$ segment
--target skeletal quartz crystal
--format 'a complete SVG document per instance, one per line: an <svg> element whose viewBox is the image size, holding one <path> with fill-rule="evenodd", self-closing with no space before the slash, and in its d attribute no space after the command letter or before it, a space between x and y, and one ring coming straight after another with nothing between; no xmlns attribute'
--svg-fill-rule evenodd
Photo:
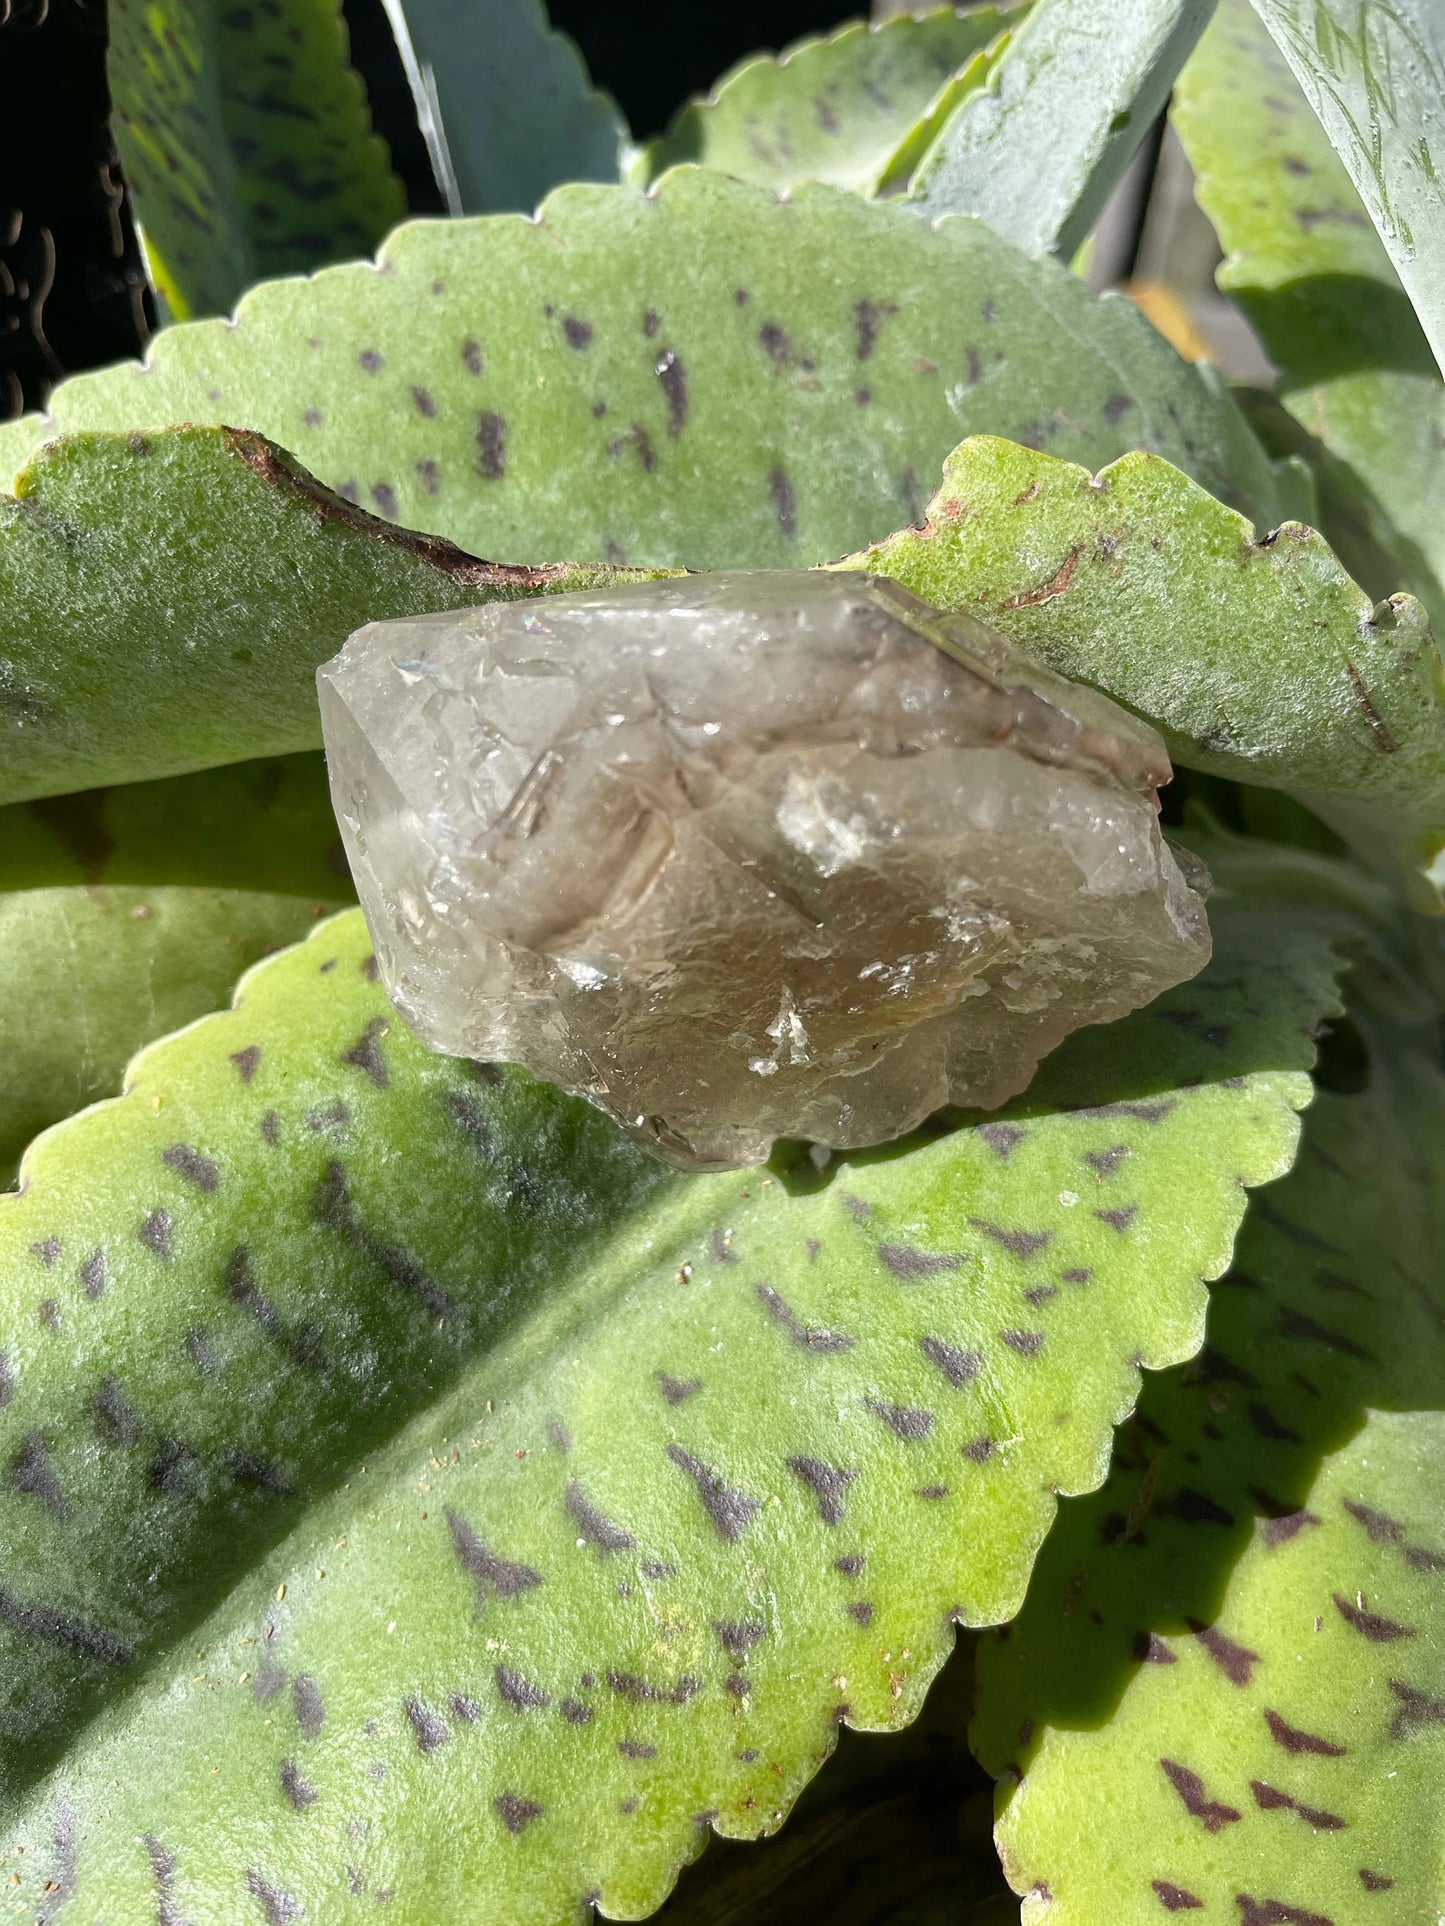
<svg viewBox="0 0 1445 1926"><path fill-rule="evenodd" d="M369 625L318 673L333 799L387 989L428 1046L474 1060L514 1062L597 1105L671 1163L715 1169L762 1161L779 1135L853 1148L894 1138L946 1103L991 1108L1025 1087L1040 1057L1078 1026L1113 1020L1201 969L1210 951L1203 905L1159 831L1156 789L1172 772L1158 735L1100 694L1052 674L967 616L938 614L896 583L852 573L709 574Z"/></svg>

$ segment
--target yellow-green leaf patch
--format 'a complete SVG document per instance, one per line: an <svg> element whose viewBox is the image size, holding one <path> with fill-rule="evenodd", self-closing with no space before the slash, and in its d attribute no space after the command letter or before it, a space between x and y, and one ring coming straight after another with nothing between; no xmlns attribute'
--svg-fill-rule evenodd
<svg viewBox="0 0 1445 1926"><path fill-rule="evenodd" d="M1335 1004L1330 930L1309 912L1222 903L1207 972L1121 1025L1079 1033L1009 1110L870 1155L689 1180L662 1171L591 1112L522 1077L428 1056L389 1013L355 912L247 978L236 1007L151 1050L132 1067L129 1094L45 1135L26 1156L24 1192L0 1204L0 1332L8 1399L0 1413L0 1624L6 1788L21 1903L39 1905L48 1878L116 1922L301 1907L308 1917L364 1918L386 1892L399 1919L439 1920L483 1901L496 1920L564 1921L591 1895L613 1915L650 1909L711 1826L746 1837L774 1827L844 1722L884 1729L909 1720L961 1622L996 1622L1015 1611L1059 1492L1096 1486L1140 1377L1198 1345L1208 1279L1226 1265L1245 1195L1289 1164L1317 1020Z"/></svg>

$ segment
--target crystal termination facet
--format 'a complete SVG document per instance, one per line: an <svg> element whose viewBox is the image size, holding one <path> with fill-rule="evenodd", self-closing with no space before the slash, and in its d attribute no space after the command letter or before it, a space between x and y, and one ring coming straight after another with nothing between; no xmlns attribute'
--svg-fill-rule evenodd
<svg viewBox="0 0 1445 1926"><path fill-rule="evenodd" d="M1156 732L1096 692L1058 677L967 616L938 614L897 584L852 573L712 574L375 624L358 631L318 676L333 799L387 989L401 1013L431 1048L484 1061L512 1061L599 1106L664 1158L685 1168L725 1168L764 1160L779 1135L847 1149L891 1140L948 1102L991 1108L1025 1087L1039 1059L1076 1027L1116 1019L1201 969L1210 951L1203 906L1158 830L1156 787L1172 773Z"/></svg>

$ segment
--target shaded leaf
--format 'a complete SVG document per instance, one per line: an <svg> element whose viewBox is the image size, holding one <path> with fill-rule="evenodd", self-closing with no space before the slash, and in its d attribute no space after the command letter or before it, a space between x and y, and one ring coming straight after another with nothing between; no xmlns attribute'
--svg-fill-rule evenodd
<svg viewBox="0 0 1445 1926"><path fill-rule="evenodd" d="M553 30L539 0L384 0L439 182L451 213L532 212L550 190L567 180L616 180L626 131L616 104L593 87L580 54L570 38Z"/></svg>
<svg viewBox="0 0 1445 1926"><path fill-rule="evenodd" d="M962 69L976 86L989 70L984 54L1005 28L1006 11L992 5L964 11L949 7L918 15L902 14L882 23L849 22L828 36L802 40L779 55L756 55L726 74L707 99L685 104L666 133L644 148L633 177L645 186L676 164L694 160L745 180L785 190L810 179L865 193L875 193L903 141Z"/></svg>
<svg viewBox="0 0 1445 1926"><path fill-rule="evenodd" d="M207 889L72 888L16 890L0 896L0 1126L0 1189L11 1184L22 1149L40 1130L94 1101L118 1093L125 1064L142 1045L226 1004L238 974L268 952L300 937L326 906L294 897Z"/></svg>
<svg viewBox="0 0 1445 1926"><path fill-rule="evenodd" d="M950 213L973 213L1029 254L1055 254L1068 261L1082 244L1151 124L1168 99L1172 84L1208 20L1215 0L1038 0L983 87L966 96L923 159L911 189L911 205L932 219Z"/></svg>
<svg viewBox="0 0 1445 1926"><path fill-rule="evenodd" d="M1220 0L1219 11L1177 84L1173 119L1197 175L1197 196L1227 252L1219 283L1237 301L1281 372L1280 399L1309 438L1294 445L1317 465L1324 529L1368 591L1380 596L1404 585L1424 599L1438 628L1445 614L1445 391L1428 344L1359 196L1279 52L1247 0Z"/></svg>
<svg viewBox="0 0 1445 1926"><path fill-rule="evenodd" d="M1099 474L982 436L963 444L951 459L923 530L907 529L854 561L904 582L938 607L962 607L998 626L1056 669L1096 685L1159 725L1177 761L1222 775L1296 792L1328 822L1406 869L1424 906L1439 901L1445 828L1445 671L1425 612L1407 595L1372 607L1316 533L1293 522L1257 542L1246 523L1168 464L1148 455L1129 455Z"/></svg>
<svg viewBox="0 0 1445 1926"><path fill-rule="evenodd" d="M391 529L322 489L296 463L255 436L226 429L181 429L153 435L80 435L44 449L16 480L16 498L0 500L0 801L8 802L315 746L319 740L313 673L363 621L608 579L607 570L507 569L476 562L446 543Z"/></svg>
<svg viewBox="0 0 1445 1926"><path fill-rule="evenodd" d="M475 554L546 562L568 557L708 567L795 565L830 559L918 515L930 474L964 433L984 428L1098 464L1135 445L1155 448L1267 525L1272 519L1273 471L1230 400L1176 356L1123 297L1094 298L1057 264L1027 261L977 222L954 222L935 232L899 209L815 185L787 200L701 169L680 169L653 191L580 185L558 190L537 223L510 216L404 226L389 241L379 270L362 263L254 290L236 320L168 330L155 341L149 363L76 378L55 390L48 432L197 420L245 425L290 449L327 483L410 525L443 533ZM0 439L9 455L34 425Z"/></svg>
<svg viewBox="0 0 1445 1926"><path fill-rule="evenodd" d="M355 896L331 806L323 757L317 752L235 764L187 776L44 798L0 808L0 892L67 885L187 885L297 896L340 904Z"/></svg>
<svg viewBox="0 0 1445 1926"><path fill-rule="evenodd" d="M1254 6L1288 61L1351 178L1407 290L1440 366L1445 369L1445 206L1440 171L1445 161L1445 18L1433 0L1396 0L1369 5L1353 0L1254 0Z"/></svg>
<svg viewBox="0 0 1445 1926"><path fill-rule="evenodd" d="M588 1893L610 1913L645 1913L704 1836L769 1830L830 1747L837 1720L880 1728L905 1724L963 1622L1009 1616L1061 1491L1096 1484L1140 1371L1189 1354L1251 1185L1288 1165L1315 1023L1334 1003L1328 933L1315 918L1251 904L1216 918L1216 960L1204 975L1120 1025L1076 1034L1019 1102L974 1127L841 1161L683 1180L651 1162L590 1111L515 1073L483 1072L425 1053L388 1014L356 912L247 978L237 1008L156 1047L132 1067L130 1094L49 1133L27 1155L25 1192L0 1203L0 1292L8 1400L0 1414L4 1769L25 1906L61 1868L80 1912L103 1893L108 1921L235 1911L260 1892L317 1918L386 1889L412 1918L446 1918L479 1896L511 1918L568 1920Z"/></svg>
<svg viewBox="0 0 1445 1926"><path fill-rule="evenodd" d="M373 133L362 81L348 66L348 42L337 0L116 0L109 10L109 74L116 137L158 290L175 318L230 311L246 288L262 277L309 271L326 263L370 253L404 212L404 196L383 142Z"/></svg>
<svg viewBox="0 0 1445 1926"><path fill-rule="evenodd" d="M1439 1256L1445 1212L1445 1090L1428 1032L1357 1013L1355 1095L1325 1089L1308 1115L1298 1168L1252 1203L1233 1270L1213 1296L1206 1349L1196 1362L1147 1384L1103 1492L1061 1511L1018 1625L983 1646L977 1742L985 1761L1017 1783L1004 1807L999 1836L1018 1889L1049 1885L1051 1920L1153 1922L1172 1912L1255 1922L1403 1920L1434 1915L1441 1890L1440 1770L1445 1731L1445 1318ZM1118 1850L1120 1810L1129 1812L1127 1851Z"/></svg>

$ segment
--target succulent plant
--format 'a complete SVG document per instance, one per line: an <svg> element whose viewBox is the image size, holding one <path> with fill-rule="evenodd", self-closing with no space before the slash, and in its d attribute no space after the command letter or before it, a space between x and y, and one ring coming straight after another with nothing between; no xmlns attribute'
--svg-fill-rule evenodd
<svg viewBox="0 0 1445 1926"><path fill-rule="evenodd" d="M1430 0L1048 0L897 15L746 63L641 146L533 0L388 5L448 217L412 221L332 0L110 0L114 125L164 320L145 361L74 376L0 434L0 967L0 1344L0 1839L14 1917L123 1926L366 1920L556 1926L585 1917L1142 1925L1178 1914L1258 1926L1434 1919L1445 1907L1445 1167L1445 674L1431 625L1445 610L1445 212L1440 185L1445 24ZM1208 965L1116 1023L1077 1028L1001 1108L940 1111L904 1141L839 1153L784 1140L765 1166L705 1174L668 1169L600 1112L517 1069L432 1054L390 1004L326 794L315 672L363 624L642 582L675 571L816 569L881 575L1137 716L1173 760L1166 833L1213 874ZM1094 289L1099 224L1160 124L1223 255L1209 317L1253 343L1250 383L1195 357L1179 299Z"/></svg>

